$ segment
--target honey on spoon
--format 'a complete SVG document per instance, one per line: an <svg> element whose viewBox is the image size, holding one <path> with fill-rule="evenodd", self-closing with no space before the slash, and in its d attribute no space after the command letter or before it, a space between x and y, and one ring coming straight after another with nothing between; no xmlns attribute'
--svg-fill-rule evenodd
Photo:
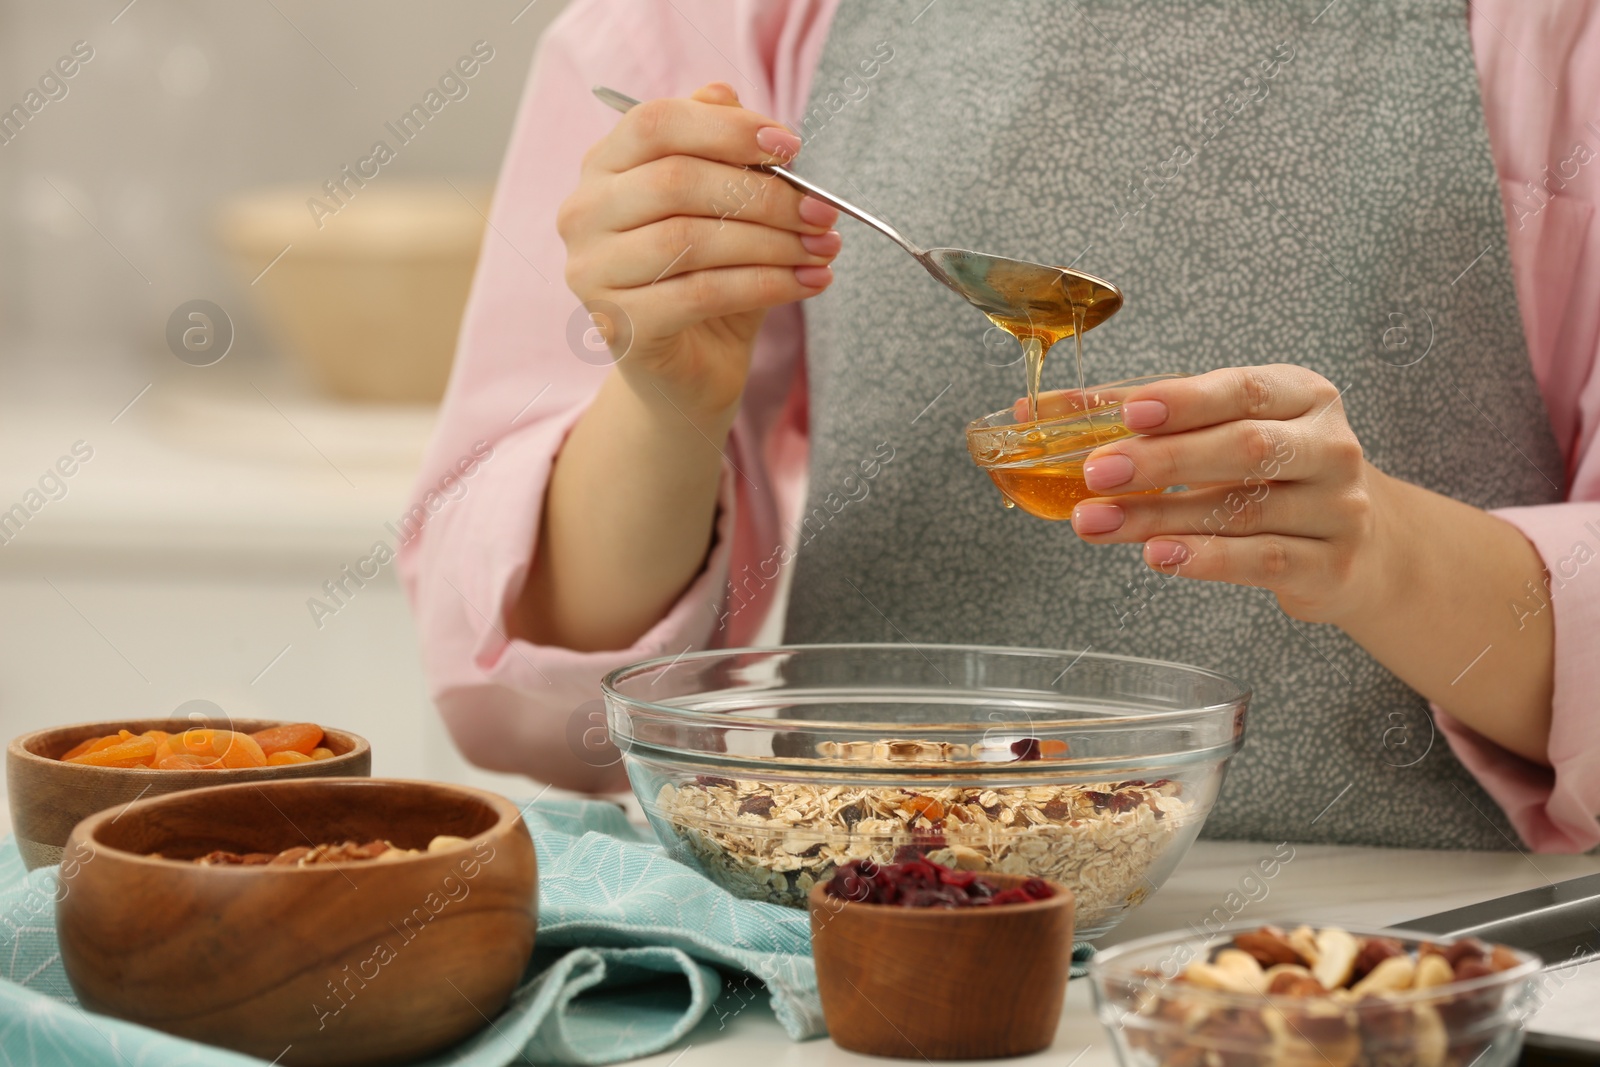
<svg viewBox="0 0 1600 1067"><path fill-rule="evenodd" d="M974 428L985 433L998 429L991 416L968 425L969 451L1002 490L1003 503L1049 519L1070 518L1072 503L1091 495L1082 481L1082 459L1061 456L1087 444L1089 448L1131 434L1119 421L1100 419L1084 383L1082 334L1112 316L1123 304L1123 294L1114 284L1081 271L956 248L920 248L890 224L776 163L755 167L832 206L890 238L936 279L980 309L993 323L1019 340L1026 356L1029 422L1009 426L1007 448L974 444ZM1040 421L1039 393L1043 362L1051 346L1069 335L1075 338L1077 379L1081 416L1072 422L1084 424L1064 450L1062 433ZM604 86L594 86L593 95L613 109L625 113L640 101Z"/></svg>

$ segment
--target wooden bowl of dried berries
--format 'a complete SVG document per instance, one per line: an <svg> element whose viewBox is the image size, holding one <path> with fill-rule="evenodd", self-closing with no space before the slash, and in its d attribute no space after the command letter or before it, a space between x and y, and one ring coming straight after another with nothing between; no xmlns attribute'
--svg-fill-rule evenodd
<svg viewBox="0 0 1600 1067"><path fill-rule="evenodd" d="M287 1065L353 1065L405 1062L450 1046L485 1026L504 1006L528 965L536 929L536 866L532 840L515 805L494 793L439 783L351 778L232 784L151 798L92 816L75 827L67 848L75 863L56 908L62 963L83 1008Z"/></svg>
<svg viewBox="0 0 1600 1067"><path fill-rule="evenodd" d="M943 866L910 851L903 862L883 866L866 859L841 865L830 880L811 889L809 901L814 956L820 995L830 1035L839 1047L870 1055L929 1060L997 1058L1036 1052L1052 1044L1059 1022L1072 959L1074 899L1068 888L1038 878L984 874Z"/></svg>
<svg viewBox="0 0 1600 1067"><path fill-rule="evenodd" d="M1099 1017L1112 1034L1120 1062L1129 1067L1186 1067L1215 1062L1262 1067L1279 1065L1345 1067L1494 1067L1516 1063L1522 1043L1521 1024L1537 1006L1535 981L1543 964L1535 955L1469 938L1441 941L1403 931L1271 926L1232 926L1213 936L1161 935L1120 945L1097 956L1089 965Z"/></svg>

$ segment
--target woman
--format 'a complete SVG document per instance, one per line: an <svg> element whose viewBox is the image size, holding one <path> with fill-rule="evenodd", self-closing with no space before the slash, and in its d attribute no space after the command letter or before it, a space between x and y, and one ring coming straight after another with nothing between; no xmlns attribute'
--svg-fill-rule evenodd
<svg viewBox="0 0 1600 1067"><path fill-rule="evenodd" d="M421 484L431 490L481 441L492 447L462 500L440 507L402 556L439 706L469 758L583 790L620 786L614 762L585 754L599 675L630 660L752 640L793 560L786 638L1034 645L1152 656L1213 666L1255 686L1249 737L1206 832L1218 835L1442 847L1589 849L1600 843L1600 719L1589 704L1600 646L1600 383L1600 227L1591 227L1600 129L1582 109L1600 96L1600 16L1591 5L1439 0L1295 5L1237 0L1150 15L1030 0L973 11L956 5L578 0L546 33L510 149L445 408ZM749 166L794 157L797 168L924 240L1077 265L1120 284L1129 305L1085 343L1092 381L1174 370L1191 376L1137 392L1126 419L1147 436L1103 446L1085 467L1098 498L1079 505L1070 528L1005 512L964 453L962 423L1015 397L1022 373L984 341L983 320L878 236L833 228L837 213ZM648 99L620 120L587 95L595 83Z"/></svg>

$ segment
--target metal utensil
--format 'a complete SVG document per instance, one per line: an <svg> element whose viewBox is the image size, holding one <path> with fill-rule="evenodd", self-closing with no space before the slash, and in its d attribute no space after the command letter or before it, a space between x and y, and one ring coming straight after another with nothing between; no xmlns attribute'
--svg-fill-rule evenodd
<svg viewBox="0 0 1600 1067"><path fill-rule="evenodd" d="M1532 952L1544 959L1547 972L1558 971L1574 975L1570 980L1584 983L1573 1002L1581 1004L1587 988L1600 978L1593 970L1600 954L1600 874L1583 876L1397 924L1401 928L1453 938L1471 936ZM1555 1023L1537 1015L1530 1021L1520 1062L1525 1067L1563 1067L1600 1062L1600 1043L1571 1033L1549 1032ZM1583 974L1572 974L1572 966L1589 961Z"/></svg>
<svg viewBox="0 0 1600 1067"><path fill-rule="evenodd" d="M774 164L756 167L829 204L887 236L917 260L929 274L993 318L1025 328L1030 323L1062 327L1070 334L1074 307L1084 310L1083 329L1087 330L1111 317L1123 304L1123 293L1110 282L1080 271L955 248L921 249L888 223L781 166ZM592 92L604 103L623 113L640 102L612 89L597 85Z"/></svg>
<svg viewBox="0 0 1600 1067"><path fill-rule="evenodd" d="M1402 928L1451 937L1474 937L1504 943L1539 955L1550 966L1562 966L1600 958L1600 874L1581 876L1398 924Z"/></svg>

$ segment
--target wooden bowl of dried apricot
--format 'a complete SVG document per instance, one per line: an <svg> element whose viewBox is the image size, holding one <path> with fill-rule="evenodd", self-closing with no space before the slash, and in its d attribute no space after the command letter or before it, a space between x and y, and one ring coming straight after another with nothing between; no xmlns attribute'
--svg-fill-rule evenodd
<svg viewBox="0 0 1600 1067"><path fill-rule="evenodd" d="M228 782L370 775L371 749L365 738L313 724L251 719L222 719L218 726L192 726L187 719L106 720L51 728L16 737L8 746L6 758L10 813L19 850L28 869L62 862L64 846L75 824L93 813L139 799Z"/></svg>
<svg viewBox="0 0 1600 1067"><path fill-rule="evenodd" d="M57 916L62 963L83 1008L286 1065L359 1065L403 1062L441 1050L483 1028L504 1007L527 967L538 926L534 845L516 805L491 792L434 782L347 778L232 784L146 799L86 818L71 834Z"/></svg>

